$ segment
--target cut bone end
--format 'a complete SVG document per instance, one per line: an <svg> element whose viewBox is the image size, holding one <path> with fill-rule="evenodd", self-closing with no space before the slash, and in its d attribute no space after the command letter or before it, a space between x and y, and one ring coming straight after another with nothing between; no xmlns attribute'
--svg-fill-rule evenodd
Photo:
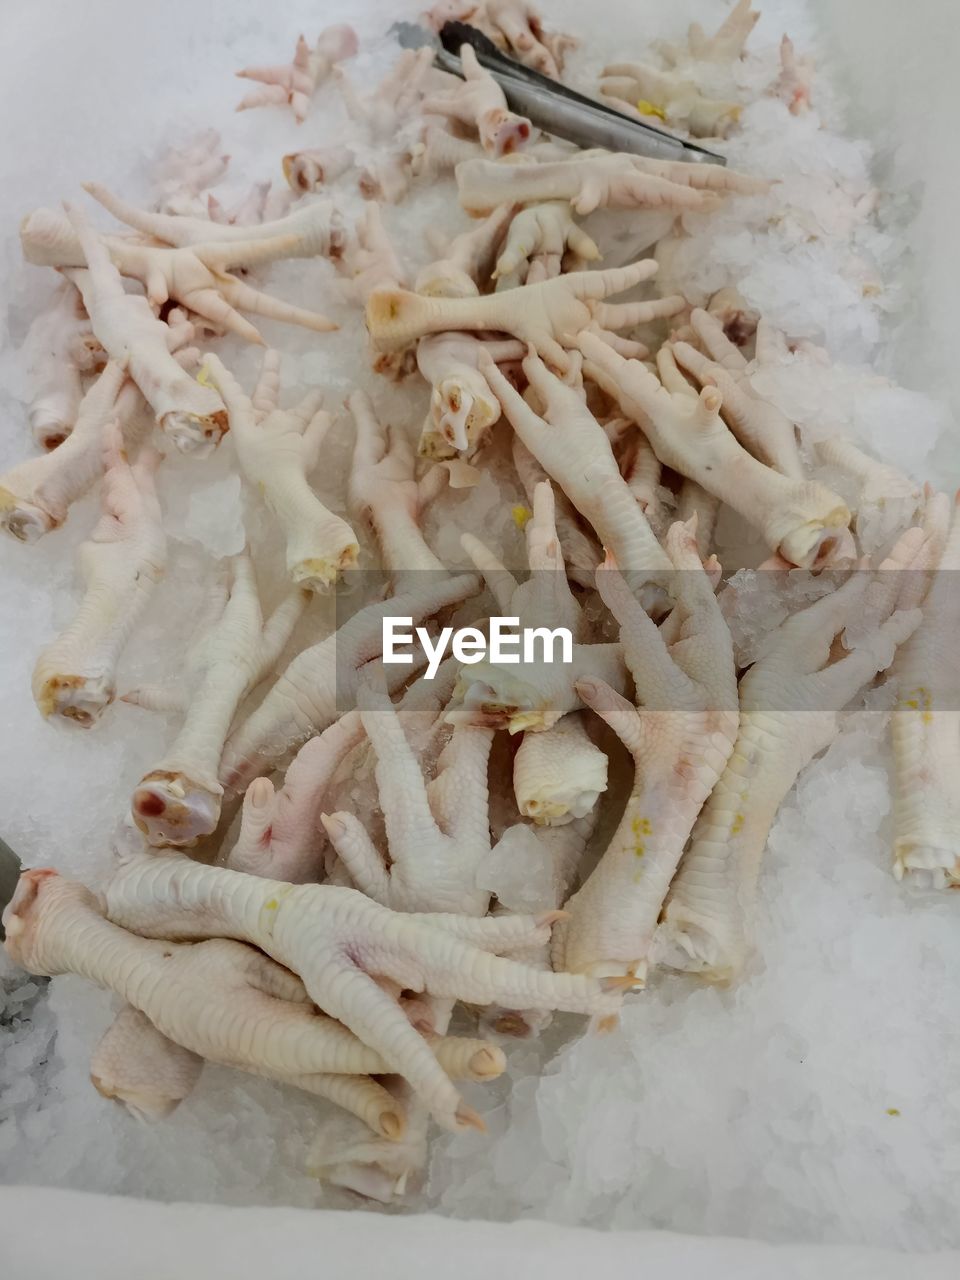
<svg viewBox="0 0 960 1280"><path fill-rule="evenodd" d="M66 419L63 414L40 405L32 409L29 414L30 427L35 440L45 450L50 451L62 443L72 432L74 423Z"/></svg>
<svg viewBox="0 0 960 1280"><path fill-rule="evenodd" d="M640 957L629 960L608 959L595 961L573 970L598 979L614 979L622 981L627 990L642 990L646 985L648 963L646 958Z"/></svg>
<svg viewBox="0 0 960 1280"><path fill-rule="evenodd" d="M153 846L189 846L216 830L220 815L222 791L219 787L216 793L178 773L157 772L145 776L134 792L130 810L135 823Z"/></svg>
<svg viewBox="0 0 960 1280"><path fill-rule="evenodd" d="M24 543L31 544L60 524L50 513L18 497L5 488L0 487L0 525L7 534Z"/></svg>
<svg viewBox="0 0 960 1280"><path fill-rule="evenodd" d="M57 674L47 678L35 691L35 699L42 714L47 718L56 716L82 728L90 728L115 698L115 688L109 677L87 677L80 675Z"/></svg>
<svg viewBox="0 0 960 1280"><path fill-rule="evenodd" d="M290 568L290 580L296 585L319 594L327 594L345 571L357 567L359 550L358 543L350 543L342 549L338 556L330 557L319 557L302 560Z"/></svg>
<svg viewBox="0 0 960 1280"><path fill-rule="evenodd" d="M29 968L29 922L32 911L44 883L52 878L58 878L59 873L50 867L24 871L19 879L12 898L0 917L6 935L5 948L10 958L25 968Z"/></svg>
<svg viewBox="0 0 960 1280"><path fill-rule="evenodd" d="M53 427L34 430L35 441L45 450L51 452L64 442L70 434L70 429Z"/></svg>
<svg viewBox="0 0 960 1280"><path fill-rule="evenodd" d="M529 146L539 135L539 131L534 128L528 119L513 115L501 109L496 109L483 114L477 122L482 146L487 153L497 158L513 154Z"/></svg>
<svg viewBox="0 0 960 1280"><path fill-rule="evenodd" d="M536 731L551 728L559 716L547 706L535 706L529 694L524 695L519 689L497 689L485 681L475 680L465 686L461 683L457 691L463 695L462 705L453 709L447 716L448 723L498 729L506 729L512 734L528 730Z"/></svg>
<svg viewBox="0 0 960 1280"><path fill-rule="evenodd" d="M387 1205L400 1200L405 1194L408 1175L406 1171L399 1175L375 1163L345 1160L327 1165L314 1164L308 1167L308 1173L319 1181L351 1191L362 1197Z"/></svg>
<svg viewBox="0 0 960 1280"><path fill-rule="evenodd" d="M856 560L856 545L848 527L850 514L845 508L828 516L827 521L811 521L792 532L780 542L779 552L790 564L807 569L819 569L828 565L837 566Z"/></svg>
<svg viewBox="0 0 960 1280"><path fill-rule="evenodd" d="M951 889L960 889L960 843L948 841L944 844L923 844L905 840L898 840L895 845L895 856L894 873L897 881L909 876L910 883L919 888L936 890Z"/></svg>
<svg viewBox="0 0 960 1280"><path fill-rule="evenodd" d="M722 935L683 915L679 915L674 907L673 914L657 929L651 959L655 965L693 974L708 982L724 986L732 982L740 975L745 958L742 945L731 937Z"/></svg>
<svg viewBox="0 0 960 1280"><path fill-rule="evenodd" d="M484 1021L495 1034L513 1039L528 1039L536 1036L549 1025L553 1017L551 1012L539 1010L518 1011L514 1010L498 1010L493 1017Z"/></svg>
<svg viewBox="0 0 960 1280"><path fill-rule="evenodd" d="M406 1131L406 1121L403 1112L386 1110L381 1113L378 1119L379 1131L383 1137L391 1141L400 1141Z"/></svg>
<svg viewBox="0 0 960 1280"><path fill-rule="evenodd" d="M487 1046L473 1054L468 1065L469 1069L468 1078L474 1081L483 1081L495 1079L502 1075L506 1067L506 1059L503 1051L493 1046Z"/></svg>
<svg viewBox="0 0 960 1280"><path fill-rule="evenodd" d="M202 459L210 455L216 448L229 427L226 411L219 411L206 417L202 417L182 411L173 411L162 415L159 424L164 433L169 437L180 452Z"/></svg>
<svg viewBox="0 0 960 1280"><path fill-rule="evenodd" d="M308 153L291 153L282 157L282 169L284 177L291 189L301 194L310 193L325 182L325 167Z"/></svg>
<svg viewBox="0 0 960 1280"><path fill-rule="evenodd" d="M419 334L418 325L430 308L430 302L419 295L396 289L380 289L373 291L367 301L366 314L366 324L372 340L378 350L387 352L401 350L411 344Z"/></svg>
<svg viewBox="0 0 960 1280"><path fill-rule="evenodd" d="M592 811L602 792L606 790L606 779L599 786L566 788L553 791L543 788L535 794L518 800L518 804L521 814L532 819L536 825L553 827L567 824L573 820L583 818Z"/></svg>

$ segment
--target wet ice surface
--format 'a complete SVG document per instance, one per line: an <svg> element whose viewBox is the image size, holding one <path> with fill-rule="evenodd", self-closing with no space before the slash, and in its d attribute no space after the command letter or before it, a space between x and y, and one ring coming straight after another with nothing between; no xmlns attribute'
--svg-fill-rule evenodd
<svg viewBox="0 0 960 1280"><path fill-rule="evenodd" d="M409 1205L464 1216L542 1216L567 1222L926 1247L960 1243L955 1217L960 1096L954 1064L960 1059L960 936L952 897L912 895L891 878L884 693L803 776L775 823L760 888L756 967L732 993L665 978L628 1004L620 1033L583 1037L578 1019L557 1018L542 1040L510 1046L510 1075L494 1087L467 1090L488 1121L489 1136L437 1137L427 1189ZM829 87L817 80L814 99L823 117L795 118L769 98L750 107L726 148L734 165L784 181L767 196L731 201L713 217L686 219L687 238L661 250L663 285L697 301L731 283L772 322L830 353L804 348L755 373L755 385L801 423L809 443L839 429L922 480L925 458L950 424L918 385L897 389L871 370L892 367L888 338L908 302L904 265L906 201L884 195L873 209L867 146L844 138ZM294 0L269 24L255 0L232 4L229 18L184 0L137 15L136 31L120 3L101 4L96 25L63 4L60 45L42 50L49 77L72 85L78 67L105 68L76 95L45 98L25 75L42 57L29 7L10 15L8 92L26 95L1 207L3 287L0 462L5 467L30 451L17 349L49 278L19 262L16 225L25 210L78 194L78 182L95 177L140 203L149 196L149 165L159 146L214 124L232 164L217 192L228 204L257 180L280 177L279 156L295 148L358 138L331 87L322 89L301 129L285 111L232 112L245 87L231 75L238 66L287 59L299 28L316 35L317 6ZM318 1113L318 1100L220 1068L206 1067L196 1092L163 1125L143 1126L95 1093L87 1080L90 1052L112 1017L112 998L73 977L54 981L48 996L1 960L3 1066L0 1078L0 1178L158 1197L245 1203L343 1203L301 1172ZM155 761L174 729L165 718L118 704L92 734L60 732L41 722L30 697L29 676L36 653L68 619L78 599L73 553L96 519L95 494L72 508L67 525L32 548L0 544L5 609L0 620L3 835L30 866L48 864L96 885L109 867L109 837L135 781ZM277 589L283 553L266 515L237 492L229 442L206 464L171 456L159 480L172 537L170 568L124 658L120 687L173 677L220 557L239 549L245 518L266 596ZM321 382L332 411L354 385L365 385L392 421L417 434L428 396L415 380L400 388L370 374L360 313L344 303L329 263L280 263L262 278L276 295L335 316L342 330L321 337L264 322L265 337L283 349L286 397ZM588 89L605 61L644 55L650 38L678 39L691 19L715 26L725 6L702 0L669 7L651 0L609 1L574 69ZM496 468L474 488L450 496L428 521L439 555L460 562L459 532L478 529L509 558L520 546L511 508L524 497ZM418 188L384 219L412 273L427 260L423 227L463 228L450 180ZM354 21L364 45L350 72L369 90L393 56L383 32L396 18L416 18L418 4L368 0L362 8L330 0L322 22ZM737 75L742 88L762 89L776 76L776 45L784 29L809 50L813 28L802 0L770 0ZM324 502L342 511L350 429L341 414L316 482ZM742 654L756 646L785 601L745 600L737 623ZM548 24L584 34L582 3L543 3ZM221 344L226 361L249 387L259 355L232 342ZM350 173L332 191L349 222L362 210ZM630 215L599 215L621 250L634 237ZM317 602L302 627L320 635L330 627L330 603ZM490 866L507 895L525 896L508 867ZM609 796L601 830L608 831L618 797Z"/></svg>

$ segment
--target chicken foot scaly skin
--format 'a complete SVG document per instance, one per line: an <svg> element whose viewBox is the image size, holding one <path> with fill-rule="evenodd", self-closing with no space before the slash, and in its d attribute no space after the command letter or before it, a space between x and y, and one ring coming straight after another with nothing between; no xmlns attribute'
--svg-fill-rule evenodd
<svg viewBox="0 0 960 1280"><path fill-rule="evenodd" d="M71 505L86 493L102 475L105 467L104 438L110 423L119 422L128 453L136 450L151 431L155 422L139 390L111 360L85 393L73 431L61 445L45 455L28 459L0 477L0 527L17 539L30 544L65 521ZM177 362L187 369L197 363L200 354L195 348L178 345L193 337L193 325L178 319L179 312L171 312L167 324L167 337Z"/></svg>
<svg viewBox="0 0 960 1280"><path fill-rule="evenodd" d="M421 140L411 148L410 169L413 178L428 178L450 172L460 163L467 160L483 158L484 153L478 141L457 137L430 118L424 125Z"/></svg>
<svg viewBox="0 0 960 1280"><path fill-rule="evenodd" d="M417 276L414 287L416 292L428 296L451 297L469 297L478 296L494 274L498 251L514 219L514 208L507 205L495 210L474 229L460 234L449 243L439 259L422 268Z"/></svg>
<svg viewBox="0 0 960 1280"><path fill-rule="evenodd" d="M712 571L720 571L715 555L709 564L720 507L719 499L692 480L684 477L677 498L676 518L685 523L695 515L697 519L696 528L697 543L704 565Z"/></svg>
<svg viewBox="0 0 960 1280"><path fill-rule="evenodd" d="M355 154L347 147L334 145L328 147L306 149L285 154L282 158L282 169L284 177L292 191L298 196L312 192L332 182L355 166Z"/></svg>
<svg viewBox="0 0 960 1280"><path fill-rule="evenodd" d="M624 427L629 436L617 452L620 468L626 482L645 517L658 537L664 532L664 514L660 487L662 468L659 460L646 439L634 430L634 424L625 419L617 419L618 424ZM712 526L707 532L707 542L712 532ZM608 422L605 426L609 436L610 426Z"/></svg>
<svg viewBox="0 0 960 1280"><path fill-rule="evenodd" d="M318 389L308 393L296 408L286 410L278 408L280 353L268 350L264 358L257 387L251 400L215 355L207 356L205 368L226 405L242 474L252 490L260 493L285 537L287 574L293 584L322 594L331 588L345 571L356 565L360 547L351 525L325 507L306 479L318 465L320 449L333 420L321 408L322 394Z"/></svg>
<svg viewBox="0 0 960 1280"><path fill-rule="evenodd" d="M534 347L552 366L566 373L571 364L563 343L574 344L576 334L595 321L604 329L636 325L637 305L663 307L663 303L615 305L604 303L608 295L621 293L651 278L657 268L652 261L643 261L624 268L573 273L497 294L474 298L447 298L425 297L402 290L385 290L371 295L366 308L367 327L376 346L383 351L400 350L427 334L464 330L508 333ZM669 300L678 310L681 303Z"/></svg>
<svg viewBox="0 0 960 1280"><path fill-rule="evenodd" d="M717 196L731 194L756 195L767 190L769 183L718 166L654 160L630 154L588 151L568 160L541 163L521 161L507 165L476 159L457 164L456 176L461 206L476 217L504 204L530 204L557 200L569 202L576 214L584 216L601 207L620 209L657 209L707 212L715 208Z"/></svg>
<svg viewBox="0 0 960 1280"><path fill-rule="evenodd" d="M338 1022L315 1011L300 978L250 946L220 938L189 943L141 938L104 918L102 906L87 889L48 870L26 872L4 917L9 955L29 971L52 976L71 971L125 997L169 1041L201 1059L235 1067L318 1094L352 1111L384 1137L399 1138L404 1126L403 1110L370 1076L384 1072L388 1064L382 1054L364 1044ZM430 1043L411 1028L439 1075L488 1080L503 1071L503 1058L478 1041L436 1038ZM253 880L277 889L290 886Z"/></svg>
<svg viewBox="0 0 960 1280"><path fill-rule="evenodd" d="M589 738L582 713L572 713L562 717L550 730L525 734L514 760L513 780L518 811L540 826L555 827L583 818L593 811L600 796L607 788L607 757Z"/></svg>
<svg viewBox="0 0 960 1280"><path fill-rule="evenodd" d="M434 1054L391 995L373 977L385 978L407 990L483 1004L498 1001L523 1007L538 1005L607 1016L617 1014L625 981L538 972L488 953L542 942L554 916L478 920L463 916L393 913L353 890L311 885L295 886L177 859L139 859L121 868L105 892L109 919L142 935L184 938L224 936L252 943L301 978L310 1000L375 1051L389 1070L406 1078L439 1124L451 1130L482 1123L466 1105Z"/></svg>
<svg viewBox="0 0 960 1280"><path fill-rule="evenodd" d="M406 740L424 767L436 760L443 744L449 739L451 731L443 716L453 693L459 667L457 659L451 655L443 661L433 679L429 681L423 673L402 694L396 704ZM364 732L361 741L347 754L326 790L319 807L326 812L348 810L366 821L380 812L380 802L376 776L376 751ZM326 882L355 887L346 868L327 839L318 814L317 822L327 875ZM349 716L358 715L354 710Z"/></svg>
<svg viewBox="0 0 960 1280"><path fill-rule="evenodd" d="M91 1060L90 1079L101 1096L119 1101L138 1119L148 1121L165 1119L193 1089L202 1071L203 1058L164 1036L140 1010L128 1004L123 1006L95 1049Z"/></svg>
<svg viewBox="0 0 960 1280"><path fill-rule="evenodd" d="M380 205L373 200L366 205L363 215L355 225L355 242L350 245L344 257L343 266L351 281L351 292L356 300L365 305L371 294L379 289L406 288L407 274L383 222Z"/></svg>
<svg viewBox="0 0 960 1280"><path fill-rule="evenodd" d="M162 702L168 709L177 701L186 718L172 745L137 785L130 803L133 819L152 845L191 846L217 829L224 790L217 777L224 743L239 704L273 667L303 612L307 595L295 590L264 621L251 559L245 554L233 560L231 590L217 621L201 636L195 650L188 656L185 687ZM151 705L151 690L127 693L123 701Z"/></svg>
<svg viewBox="0 0 960 1280"><path fill-rule="evenodd" d="M533 515L526 528L531 577L521 585L484 545L466 533L461 542L483 575L502 616L518 617L520 628L542 627L549 631L560 625L570 631L574 641L570 661L536 661L507 665L486 659L462 667L455 691L454 704L446 717L450 724L508 729L511 734L522 730L549 731L560 719L583 705L577 690L577 681L588 676L601 677L625 692L628 679L620 645L578 643L584 627L580 609L571 592L560 553L551 486L545 481L535 490Z"/></svg>
<svg viewBox="0 0 960 1280"><path fill-rule="evenodd" d="M343 257L342 270L347 279L346 292L364 307L370 296L379 289L405 289L409 283L407 271L398 254L383 221L381 207L377 200L367 202L364 213L355 225L355 237ZM382 353L371 347L371 364L375 372L399 381L413 372L413 353L409 351Z"/></svg>
<svg viewBox="0 0 960 1280"><path fill-rule="evenodd" d="M768 834L781 804L804 767L830 743L838 729L838 712L879 672L891 666L897 648L918 628L920 610L896 608L905 575L923 546L922 530L909 531L875 574L863 566L838 589L785 621L768 640L764 653L739 683L740 725L734 750L694 829L691 843L671 887L654 947L654 958L668 966L698 972L710 980L724 982L737 978L747 958L758 877ZM836 636L868 617L870 630L843 658L830 662Z"/></svg>
<svg viewBox="0 0 960 1280"><path fill-rule="evenodd" d="M735 743L738 720L737 688L732 641L707 574L702 570L693 521L690 525L674 524L667 533L667 547L676 570L670 584L676 614L669 631L677 638L668 640L645 613L609 562L597 574L598 591L621 626L621 640L637 693L637 708L598 682L580 682L581 696L614 730L634 757L636 776L621 822L597 867L565 907L566 916L554 937L553 958L558 967L594 974L630 974L643 980L660 910L697 815L723 771Z"/></svg>
<svg viewBox="0 0 960 1280"><path fill-rule="evenodd" d="M566 900L597 823L597 812L595 808L583 817L558 827L520 827L521 832L528 833L550 861L550 885L540 885L544 910L552 907L561 908ZM494 1005L480 1012L480 1026L498 1036L525 1038L539 1035L553 1020L553 1011L541 1008L518 1010ZM522 949L512 954L515 959L536 968L551 970L551 943ZM493 914L499 919L514 913L515 908L508 903L499 902ZM500 839L509 839L515 825L503 832ZM563 922L562 912L554 929L558 929ZM535 738L545 735L530 735Z"/></svg>
<svg viewBox="0 0 960 1280"><path fill-rule="evenodd" d="M253 222L225 221L144 211L116 196L102 184L87 182L83 188L116 218L142 234L172 247L189 248L201 245L247 244L262 241L276 242L278 256L293 258L320 256L337 259L344 247L343 221L331 202L316 201L282 215ZM55 224L45 228L39 212L25 219L21 226L21 242L27 259L51 266L50 256L64 251L61 243L46 244L47 237L56 232Z"/></svg>
<svg viewBox="0 0 960 1280"><path fill-rule="evenodd" d="M53 452L31 458L19 464L0 478L0 527L20 541L32 543L64 522L71 503L88 490L102 473L104 465L104 440L108 425L116 421L116 402L126 376L120 366L110 361L82 399L71 434Z"/></svg>
<svg viewBox="0 0 960 1280"><path fill-rule="evenodd" d="M482 147L489 156L501 157L523 149L537 138L538 132L529 120L509 111L504 91L490 73L479 64L473 46L465 44L458 50L464 81L446 92L426 95L421 106L424 113L442 116L477 130Z"/></svg>
<svg viewBox="0 0 960 1280"><path fill-rule="evenodd" d="M231 869L271 879L281 879L295 884L317 882L323 879L323 859L320 844L320 816L326 793L341 764L365 736L359 713L354 709L303 745L287 770L282 788L278 791L268 778L258 778L251 783L245 795L238 838L226 862Z"/></svg>
<svg viewBox="0 0 960 1280"><path fill-rule="evenodd" d="M350 817L341 811L323 819L328 832L338 831L355 859L339 860L351 885L368 876L383 889L382 901L395 899L405 908L442 909L451 898L479 917L486 913L490 894L478 889L477 869L489 853L490 839L486 795L490 743L486 735L462 731L459 740L452 739L441 715L455 676L455 661L449 658L435 681L419 680L408 690L395 711L383 692L382 676L364 685L358 698L376 732L365 748L374 761L372 794L358 796L355 782L349 783ZM407 1109L409 1125L400 1149L358 1137L356 1124L333 1119L319 1133L312 1160L323 1179L389 1201L426 1165L429 1112L414 1098ZM454 1001L422 996L406 1003L408 1015L420 1030L446 1031ZM391 862L390 871L354 815L382 807ZM401 1077L382 1082L395 1096L404 1097L411 1091ZM426 787L418 761L436 758L433 777ZM357 770L369 778L369 765L354 756L349 763L349 777L355 778ZM439 855L442 873L431 879L428 869ZM468 809L461 808L457 799L461 793L472 797ZM446 748L436 755L440 739L446 739Z"/></svg>
<svg viewBox="0 0 960 1280"><path fill-rule="evenodd" d="M104 245L77 210L68 211L88 264L88 269L65 272L80 288L93 330L110 358L116 361L136 383L155 415L158 424L181 451L204 457L215 448L226 428L226 411L217 393L189 376L169 351L169 328L155 316L146 298L126 293L120 275Z"/></svg>
<svg viewBox="0 0 960 1280"><path fill-rule="evenodd" d="M594 333L582 332L576 341L585 358L585 373L618 400L623 410L639 422L662 463L691 479L731 507L760 532L770 549L779 553L788 564L810 569L848 556L854 548L849 530L850 512L839 497L812 481L794 481L764 465L745 450L720 416L724 398L717 386L707 385L697 394L680 372L667 345L658 354L659 379L640 362L623 358Z"/></svg>
<svg viewBox="0 0 960 1280"><path fill-rule="evenodd" d="M351 509L368 520L376 535L382 565L389 575L395 592L414 588L422 572L444 573L446 568L426 543L420 528L420 497L415 475L415 461L413 453L400 431L381 424L368 395L362 391L354 391L347 400L347 406L354 420L356 435L348 492Z"/></svg>
<svg viewBox="0 0 960 1280"><path fill-rule="evenodd" d="M549 372L539 357L531 351L522 364L528 380L545 407L543 417L537 415L490 360L481 357L479 368L496 394L517 435L597 533L601 541L628 574L655 578L659 571L670 571L673 565L653 533L620 471L607 436L576 390Z"/></svg>
<svg viewBox="0 0 960 1280"><path fill-rule="evenodd" d="M354 883L375 900L399 910L454 910L480 917L486 913L491 895L478 885L478 873L490 852L487 776L493 733L484 729L456 728L439 756L434 776L425 784L417 753L385 691L367 683L359 693L360 712L376 757L376 781L386 829L389 866L355 815L343 811L323 816L324 827ZM381 1144L354 1150L349 1142L345 1151L320 1161L329 1180L355 1186L384 1198L384 1191L401 1187L426 1163L426 1129L415 1103L410 1107L411 1133L403 1162ZM446 1029L452 1010L451 1000L429 1000L425 1014L440 1032ZM331 1140L320 1137L320 1151L329 1150Z"/></svg>
<svg viewBox="0 0 960 1280"><path fill-rule="evenodd" d="M242 315L242 311L323 333L339 327L324 316L289 304L256 289L226 270L230 266L245 268L286 258L304 256L303 238L297 234L286 236L227 239L181 247L144 244L122 237L107 237L102 240L112 262L121 275L141 281L151 307L161 308L172 299L217 327L255 343L263 343L258 330ZM32 257L59 268L82 268L85 263L85 253L78 236L69 234L66 223L55 222L47 229L54 238ZM32 243L22 229L21 240L25 247Z"/></svg>
<svg viewBox="0 0 960 1280"><path fill-rule="evenodd" d="M27 369L31 387L28 418L35 440L45 449L54 449L72 432L79 411L83 393L81 373L89 367L92 357L90 343L94 341L79 292L69 281L64 281L47 307L32 322L21 353L29 358Z"/></svg>
<svg viewBox="0 0 960 1280"><path fill-rule="evenodd" d="M374 900L397 911L446 911L480 917L486 913L490 894L477 888L477 868L491 849L487 808L487 764L493 733L487 729L457 728L438 759L436 775L428 785L424 783L421 766L404 733L403 727L386 691L365 683L359 689L359 714L376 756L376 779L385 822L389 859L382 857L357 816L343 811L321 816L330 841L359 889Z"/></svg>
<svg viewBox="0 0 960 1280"><path fill-rule="evenodd" d="M582 614L568 583L556 528L553 489L546 480L534 490L532 513L524 527L530 577L521 584L483 543L468 533L461 536L462 546L484 578L502 617L517 617L520 630L566 628L576 642L586 638ZM456 699L464 705L451 711L451 723L484 724L497 727L508 725L513 733L521 726L518 717L530 717L529 728L550 729L563 713L553 703L549 694L555 693L564 709L573 687L568 668L556 672L551 664L523 662L506 667L486 659L477 664L462 667L456 689ZM548 696L517 698L521 690ZM577 643L577 655L587 647Z"/></svg>
<svg viewBox="0 0 960 1280"><path fill-rule="evenodd" d="M736 123L741 113L741 107L737 103L710 98L701 93L694 81L676 72L662 72L639 63L616 63L604 68L600 86L602 96L617 108L624 102L643 113L658 115L672 128L682 127L694 137L723 138Z"/></svg>
<svg viewBox="0 0 960 1280"><path fill-rule="evenodd" d="M236 111L273 105L284 106L289 105L298 124L303 122L308 112L311 100L317 89L330 75L335 65L355 55L358 49L356 32L346 24L326 28L320 35L315 46L311 47L303 35L299 35L293 61L287 65L249 67L236 72L237 77L258 82L262 87L247 94L237 106Z"/></svg>
<svg viewBox="0 0 960 1280"><path fill-rule="evenodd" d="M514 340L484 342L473 334L453 332L421 338L417 345L417 366L432 388L430 411L423 428L418 449L422 456L434 458L452 457L475 448L487 430L501 418L501 405L478 368L480 352L486 349L495 363L520 360L526 351L524 345Z"/></svg>
<svg viewBox="0 0 960 1280"><path fill-rule="evenodd" d="M579 523L576 511L565 493L554 491L555 517L558 537L568 577L582 587L593 589L595 580L595 572L603 557L599 545ZM528 499L532 504L537 485L548 478L545 470L516 434L512 449L513 463Z"/></svg>
<svg viewBox="0 0 960 1280"><path fill-rule="evenodd" d="M673 343L672 349L677 362L703 386L717 386L723 398L723 416L739 443L760 461L792 480L803 481L806 475L800 455L795 425L772 404L753 391L749 376L751 367L741 351L727 336L721 318L701 309L694 309L691 314L691 326L707 356L686 342Z"/></svg>
<svg viewBox="0 0 960 1280"><path fill-rule="evenodd" d="M502 614L518 617L520 628L564 626L577 640L586 638L586 630L579 605L568 583L556 529L554 493L549 481L542 481L534 490L532 511L524 526L527 560L530 576L521 584L514 577L482 542L470 534L463 534L460 541L476 567L484 576Z"/></svg>
<svg viewBox="0 0 960 1280"><path fill-rule="evenodd" d="M595 242L576 222L567 201L549 201L524 208L512 220L493 275L498 291L515 288L524 283L532 284L559 276L566 261L568 270L582 271L588 263L598 260L602 255Z"/></svg>
<svg viewBox="0 0 960 1280"><path fill-rule="evenodd" d="M390 616L411 616L415 627L440 610L458 603L478 591L477 577L468 574L455 577L431 576L410 591L361 609L331 636L303 651L292 661L257 708L228 738L221 763L220 782L234 791L240 791L311 736L322 731L336 719L339 707L352 707L361 665L381 654L383 618ZM410 677L411 667L396 664L389 667L388 682L394 689Z"/></svg>
<svg viewBox="0 0 960 1280"><path fill-rule="evenodd" d="M956 784L960 773L960 680L956 655L956 638L960 615L957 587L960 565L960 522L955 505L952 514L935 509L947 505L941 494L930 502L934 522L942 525L932 532L934 576L924 599L922 574L907 586L917 604L923 598L923 623L900 649L893 669L898 681L898 703L891 719L894 760L894 875L899 879L907 876L915 883L938 889L960 885L960 802Z"/></svg>
<svg viewBox="0 0 960 1280"><path fill-rule="evenodd" d="M871 552L884 547L916 519L923 505L923 489L895 467L877 461L864 453L848 440L834 437L815 444L816 457L828 466L837 467L857 482L859 492L855 502L854 525L861 545L865 551Z"/></svg>
<svg viewBox="0 0 960 1280"><path fill-rule="evenodd" d="M101 516L90 537L78 550L78 563L86 590L74 619L60 635L41 652L34 669L32 683L34 700L44 717L55 715L89 728L114 699L116 664L166 565L166 542L152 476L161 456L149 448L143 449L132 467L123 453L119 429L115 426L105 434L106 469L101 490Z"/></svg>

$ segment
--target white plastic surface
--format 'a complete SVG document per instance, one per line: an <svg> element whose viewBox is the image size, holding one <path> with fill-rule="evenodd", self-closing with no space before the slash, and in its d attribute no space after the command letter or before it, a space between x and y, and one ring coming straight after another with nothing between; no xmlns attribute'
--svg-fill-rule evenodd
<svg viewBox="0 0 960 1280"><path fill-rule="evenodd" d="M171 1205L88 1196L73 1192L19 1188L0 1191L0 1274L13 1280L196 1280L425 1280L454 1277L458 1280L542 1280L647 1280L906 1280L954 1280L960 1272L960 1253L909 1256L851 1247L775 1246L753 1241L688 1237L662 1232L600 1232L529 1222L506 1224L454 1221L434 1216L398 1217L361 1213Z"/></svg>

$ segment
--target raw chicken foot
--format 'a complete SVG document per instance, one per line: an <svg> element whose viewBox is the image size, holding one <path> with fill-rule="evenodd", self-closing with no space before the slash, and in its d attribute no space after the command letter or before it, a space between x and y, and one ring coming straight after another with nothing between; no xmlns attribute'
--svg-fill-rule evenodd
<svg viewBox="0 0 960 1280"><path fill-rule="evenodd" d="M521 1007L537 1005L600 1015L616 1015L625 981L539 972L488 953L542 942L554 915L496 920L438 914L412 915L391 912L353 890L311 885L296 886L177 859L139 859L122 867L106 889L108 918L140 935L182 938L231 937L252 943L302 979L310 1000L377 1052L390 1071L405 1077L442 1127L480 1126L479 1117L467 1107L429 1047L392 996L373 979L388 978L403 989L483 1004L496 1000Z"/></svg>
<svg viewBox="0 0 960 1280"><path fill-rule="evenodd" d="M619 623L624 654L635 684L637 708L599 681L580 682L580 695L612 728L634 757L636 777L616 834L592 874L565 907L566 915L554 937L553 958L558 967L594 974L628 974L643 979L660 910L697 815L723 771L736 739L738 716L737 690L732 641L710 580L702 568L693 522L672 525L665 543L675 569L669 589L674 605L667 637L647 616L609 561L597 574L598 591Z"/></svg>
<svg viewBox="0 0 960 1280"><path fill-rule="evenodd" d="M351 526L324 506L306 479L317 467L321 447L333 420L321 408L322 394L318 389L308 393L296 408L287 410L278 408L280 355L275 351L266 351L254 397L248 398L236 380L216 356L208 355L205 366L228 411L241 471L250 489L259 493L284 533L287 572L292 584L323 593L330 589L346 570L356 565L360 546Z"/></svg>
<svg viewBox="0 0 960 1280"><path fill-rule="evenodd" d="M224 742L240 702L273 668L303 612L306 596L302 591L292 592L264 622L251 560L246 553L233 559L229 598L220 597L221 613L202 634L185 663L185 677L179 689L139 689L125 695L123 701L158 709L183 711L186 718L175 740L157 764L139 781L131 801L131 816L152 845L192 846L198 839L215 831L219 822L223 789L217 777Z"/></svg>
<svg viewBox="0 0 960 1280"><path fill-rule="evenodd" d="M897 648L918 628L920 610L896 608L905 573L922 549L924 533L917 528L908 532L875 574L864 565L836 590L785 621L768 639L762 655L740 681L740 727L733 753L693 832L691 845L670 890L654 951L664 964L697 972L714 981L728 981L739 976L747 957L757 881L767 837L780 805L803 768L836 736L839 711L879 672L891 666ZM869 622L868 630L847 655L831 662L835 638L847 628Z"/></svg>
<svg viewBox="0 0 960 1280"><path fill-rule="evenodd" d="M116 664L166 565L166 541L152 475L161 457L150 447L142 450L134 466L129 464L123 452L119 429L115 426L105 434L106 469L101 491L101 516L90 537L78 550L78 562L86 590L74 620L40 655L33 671L33 696L42 715L66 718L87 729L114 699Z"/></svg>

